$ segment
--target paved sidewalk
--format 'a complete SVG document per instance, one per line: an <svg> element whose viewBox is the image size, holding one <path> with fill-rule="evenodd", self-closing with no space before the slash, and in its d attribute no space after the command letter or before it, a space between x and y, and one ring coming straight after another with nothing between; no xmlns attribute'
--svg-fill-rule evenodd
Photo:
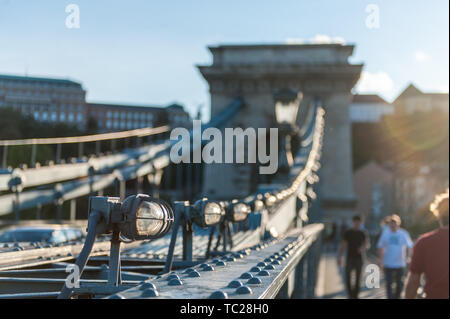
<svg viewBox="0 0 450 319"><path fill-rule="evenodd" d="M324 253L322 255L319 268L318 280L316 290L316 294L318 298L331 299L346 299L347 295L344 282L344 277L343 267L341 270L337 263L337 258L335 253ZM370 262L370 257L368 261L363 267L361 283L361 290L359 296L360 299L386 299L385 288L382 275L381 278L380 288L367 288L365 284L368 273L365 272L366 267Z"/></svg>

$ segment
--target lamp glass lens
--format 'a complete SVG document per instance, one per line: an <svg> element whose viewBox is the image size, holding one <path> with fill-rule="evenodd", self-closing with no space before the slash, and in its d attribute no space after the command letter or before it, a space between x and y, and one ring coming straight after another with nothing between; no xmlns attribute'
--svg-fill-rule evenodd
<svg viewBox="0 0 450 319"><path fill-rule="evenodd" d="M238 203L233 205L233 217L234 221L242 221L246 219L249 212L249 207L243 203Z"/></svg>
<svg viewBox="0 0 450 319"><path fill-rule="evenodd" d="M162 228L164 224L164 213L162 207L156 203L147 201L143 201L140 205L136 214L136 227L138 235L151 236L157 234Z"/></svg>
<svg viewBox="0 0 450 319"><path fill-rule="evenodd" d="M272 206L276 203L277 199L275 196L271 195L268 197L267 198L266 203L268 206Z"/></svg>
<svg viewBox="0 0 450 319"><path fill-rule="evenodd" d="M263 209L264 208L264 204L262 200L257 199L254 203L255 211L259 211Z"/></svg>
<svg viewBox="0 0 450 319"><path fill-rule="evenodd" d="M204 211L204 216L205 224L208 225L212 225L217 224L220 220L222 216L222 208L218 203L212 202L210 202L205 204Z"/></svg>

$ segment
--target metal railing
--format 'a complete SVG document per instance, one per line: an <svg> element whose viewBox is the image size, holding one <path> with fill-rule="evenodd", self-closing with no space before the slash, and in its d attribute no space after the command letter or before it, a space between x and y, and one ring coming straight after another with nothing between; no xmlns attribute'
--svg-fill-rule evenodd
<svg viewBox="0 0 450 319"><path fill-rule="evenodd" d="M78 144L78 156L80 159L83 155L84 143L95 142L96 144L96 155L99 155L100 151L100 142L105 141L112 141L112 148L114 149L116 140L124 139L134 137L138 138L164 133L169 131L169 126L166 125L154 128L143 128L125 131L79 136L66 137L46 138L19 139L13 140L0 140L0 144L3 148L2 159L2 167L7 169L8 146L31 146L31 160L30 158L31 167L35 166L36 162L37 146L40 145L56 145L56 156L55 160L58 164L61 159L61 148L63 144Z"/></svg>
<svg viewBox="0 0 450 319"><path fill-rule="evenodd" d="M207 254L203 256L198 252L209 250L211 237L203 233L191 234L193 243L197 248L194 259L192 254L185 259L183 243L179 243L173 250L178 258L174 260L174 271L162 276L155 276L164 269L165 260L154 257L167 251L169 240L168 236L131 248L125 249L122 260L124 270L132 268L137 273L155 274L148 276L144 283L129 282L112 290L97 282L82 281L78 293L115 298L150 298L154 296L147 286L156 288L160 297L169 298L306 298L313 298L320 252L322 224L301 225L307 223L307 214L315 199L312 188L318 181L316 173L320 166L320 161L324 123L324 110L317 106L311 119L303 128L302 147L296 157L286 185L277 187L263 193L256 193L243 200L252 200L262 194L265 202L264 208L252 212L253 217L261 215L255 227L247 228L238 241L219 253L214 250L211 259ZM131 164L115 169L114 173L93 175L89 182L82 181L72 182L80 184L57 192L66 200L103 187L114 181L115 177L121 175L124 179L147 174L156 168L168 165L168 148L164 148L143 162L139 160ZM55 297L57 293L54 287L64 285L63 280L56 283L40 278L40 293L27 294L18 289L0 297L13 298L18 296L25 297ZM99 257L91 262L103 263L107 254L106 249L100 248L96 253ZM48 260L41 260L41 264L58 262L58 254L49 250ZM3 269L16 269L26 267L19 261L14 265L6 264ZM174 288L168 279L175 276L181 281L181 286ZM23 279L24 273L18 273L19 279L3 279L12 285ZM235 103L235 110L223 118L228 119L239 110L242 103ZM54 199L56 192L49 192L48 198ZM189 274L194 271L200 275L198 278ZM0 277L5 277L8 273L0 273ZM34 266L39 265L39 261L34 260ZM230 234L236 239L238 233ZM224 238L222 242L226 248L227 244ZM0 251L0 262L3 257ZM13 251L10 258L15 257ZM162 161L158 165L155 161ZM43 195L39 193L35 198ZM56 265L57 269L63 267ZM199 265L203 261L205 265ZM190 283L184 286L184 282Z"/></svg>

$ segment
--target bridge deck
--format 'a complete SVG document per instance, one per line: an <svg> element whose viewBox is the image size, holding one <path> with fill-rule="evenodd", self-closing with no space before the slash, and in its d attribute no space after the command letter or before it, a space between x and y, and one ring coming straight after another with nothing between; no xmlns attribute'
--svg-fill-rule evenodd
<svg viewBox="0 0 450 319"><path fill-rule="evenodd" d="M317 284L317 297L325 299L346 299L347 295L345 287L344 269L339 267L337 263L337 253L331 253L323 252L319 266L319 278ZM363 271L368 264L376 262L373 257L369 257L363 267L361 282L361 288L359 296L360 299L386 299L386 295L383 276L381 276L380 288L368 288L364 285L367 273Z"/></svg>

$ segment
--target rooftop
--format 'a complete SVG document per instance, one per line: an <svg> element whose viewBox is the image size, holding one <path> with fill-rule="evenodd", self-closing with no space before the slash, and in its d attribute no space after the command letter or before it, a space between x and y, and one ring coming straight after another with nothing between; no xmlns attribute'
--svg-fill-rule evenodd
<svg viewBox="0 0 450 319"><path fill-rule="evenodd" d="M436 92L423 92L419 89L413 84L411 82L405 89L396 99L397 100L408 97L419 96L426 96L442 98L448 98L449 94L448 93Z"/></svg>
<svg viewBox="0 0 450 319"><path fill-rule="evenodd" d="M353 96L352 103L370 103L385 104L389 104L388 102L383 99L383 98L376 94L357 94Z"/></svg>
<svg viewBox="0 0 450 319"><path fill-rule="evenodd" d="M163 111L165 108L161 106L154 106L134 105L119 104L105 103L87 103L85 104L89 107L97 108L95 107L104 108L102 107L110 108L114 109L115 108L123 110L125 108L130 110L139 111Z"/></svg>
<svg viewBox="0 0 450 319"><path fill-rule="evenodd" d="M12 75L0 74L0 80L16 81L35 82L47 83L62 84L81 87L81 84L72 80L68 79L52 78L36 77L24 76Z"/></svg>

